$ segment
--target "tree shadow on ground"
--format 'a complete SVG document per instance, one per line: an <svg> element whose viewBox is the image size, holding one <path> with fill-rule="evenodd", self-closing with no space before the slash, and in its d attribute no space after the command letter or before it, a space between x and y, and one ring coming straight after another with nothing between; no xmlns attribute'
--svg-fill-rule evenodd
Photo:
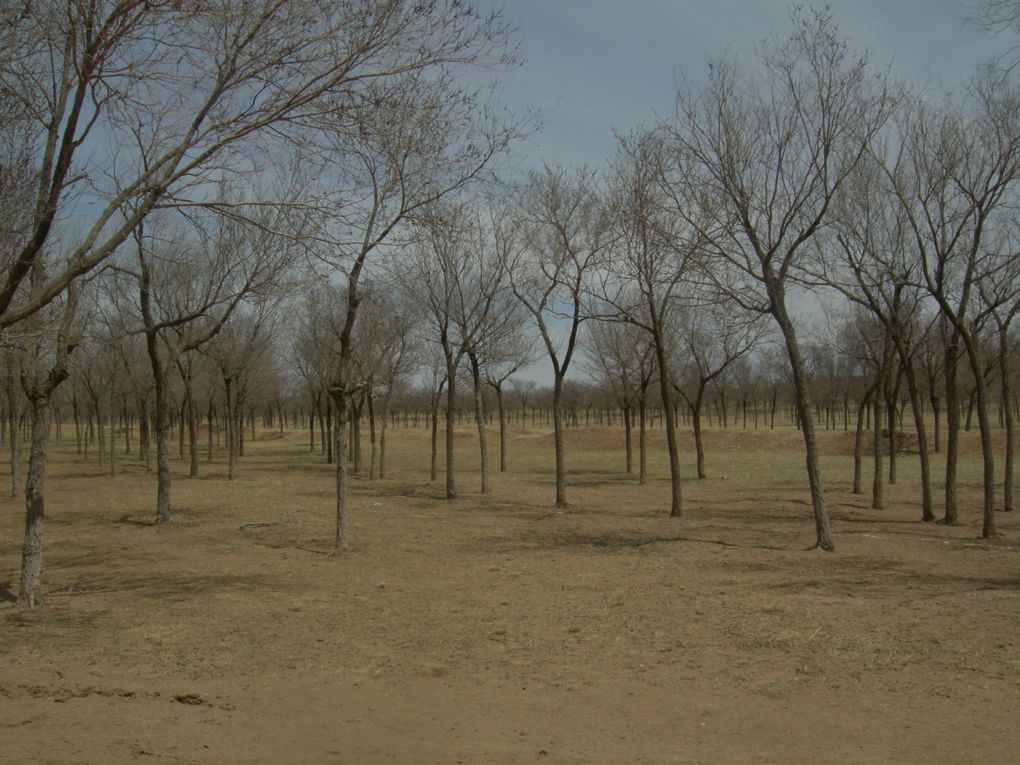
<svg viewBox="0 0 1020 765"><path fill-rule="evenodd" d="M684 543L732 548L784 551L788 548L756 542L741 542L694 535L663 535L637 531L609 531L597 532L575 529L549 529L540 531L531 530L515 536L492 537L489 541L497 545L503 544L508 549L556 549L587 548L615 551L652 546Z"/></svg>
<svg viewBox="0 0 1020 765"><path fill-rule="evenodd" d="M181 573L156 573L140 575L123 575L116 572L96 571L74 577L73 581L62 590L60 584L55 584L53 593L62 597L74 597L131 592L147 598L178 602L221 592L234 592L251 593L263 589L279 589L289 587L279 580L260 575L247 575L187 572Z"/></svg>

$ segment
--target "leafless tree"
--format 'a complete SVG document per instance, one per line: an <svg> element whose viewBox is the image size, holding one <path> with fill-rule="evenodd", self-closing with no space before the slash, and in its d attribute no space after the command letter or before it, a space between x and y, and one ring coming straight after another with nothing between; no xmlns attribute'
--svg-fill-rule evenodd
<svg viewBox="0 0 1020 765"><path fill-rule="evenodd" d="M605 252L608 231L593 172L585 167L573 172L561 167L546 166L540 171L532 171L520 193L519 229L523 232L508 267L512 290L529 313L538 330L553 371L553 411L556 469L556 508L567 508L564 442L563 385L576 349L580 325L592 314L588 302L593 291L593 282Z"/></svg>
<svg viewBox="0 0 1020 765"><path fill-rule="evenodd" d="M236 221L206 218L205 225L180 227L162 217L148 227L139 225L134 234L133 262L125 258L115 266L116 272L130 281L138 296L136 312L139 332L144 335L154 388L154 424L157 458L156 524L171 521L171 480L169 444L170 414L168 395L171 373L185 354L200 349L219 333L242 302L271 288L290 262L291 239L267 235L264 230Z"/></svg>
<svg viewBox="0 0 1020 765"><path fill-rule="evenodd" d="M632 446L633 414L636 408L639 426L638 449L638 478L640 483L645 483L647 476L646 416L649 387L656 372L655 349L651 335L638 325L628 322L603 320L590 323L584 339L586 355L589 361L584 365L593 380L607 387L623 415L627 474L633 473L633 450Z"/></svg>
<svg viewBox="0 0 1020 765"><path fill-rule="evenodd" d="M479 432L481 459L481 489L484 494L490 489L484 417L481 408L481 360L487 340L500 335L502 323L496 315L506 292L506 266L501 253L493 248L477 209L470 205L435 206L417 241L408 253L409 260L399 266L407 294L415 296L423 312L431 341L440 346L445 362L446 419L446 499L456 499L454 435L458 368L470 354L477 425Z"/></svg>
<svg viewBox="0 0 1020 765"><path fill-rule="evenodd" d="M692 299L694 262L699 255L700 231L680 218L669 214L663 190L665 156L664 133L657 130L639 130L634 135L620 140L612 172L607 206L612 228L610 249L612 253L599 290L607 318L632 324L649 333L654 354L666 431L671 483L670 515L676 517L682 514L682 492L676 406L673 387L675 347L670 329L670 320L679 302Z"/></svg>
<svg viewBox="0 0 1020 765"><path fill-rule="evenodd" d="M507 51L505 25L461 0L389 1L256 0L242 4L218 1L196 4L167 0L102 0L87 3L67 1L5 5L1 11L0 109L27 115L27 169L33 179L29 222L15 247L8 251L0 291L0 327L7 327L51 301L71 280L95 268L113 253L157 206L212 206L229 215L242 215L262 204L303 200L249 199L239 206L224 205L216 200L215 187L225 176L251 175L291 145L306 146L324 113L347 132L358 130L357 113L378 109L384 88L417 72L443 72L464 62L499 61ZM30 298L21 286L57 230L73 241L69 254ZM61 222L73 218L73 228Z"/></svg>
<svg viewBox="0 0 1020 765"><path fill-rule="evenodd" d="M917 437L921 477L922 520L929 523L935 519L922 389L917 374L917 358L928 329L925 294L919 285L921 265L910 235L910 228L900 207L882 185L877 165L870 161L863 164L838 201L831 248L840 257L822 257L818 259L819 268L826 273L818 280L836 289L849 300L869 311L884 328L884 334L898 358L898 367L905 375ZM895 423L890 421L890 460L895 459ZM888 383L891 362L879 365L884 378Z"/></svg>
<svg viewBox="0 0 1020 765"><path fill-rule="evenodd" d="M893 104L884 79L870 77L865 56L850 51L827 12L795 11L790 37L769 39L761 47L762 75L756 79L742 73L734 61L725 59L712 65L707 86L699 91L685 85L678 94L676 119L668 123L672 153L668 187L673 200L672 211L702 233L704 275L741 308L773 317L781 333L790 364L805 445L808 477L816 531L816 546L826 551L834 548L825 500L808 384L798 333L787 300L797 268L812 252L810 244L829 219L833 198L857 166L889 115Z"/></svg>
<svg viewBox="0 0 1020 765"><path fill-rule="evenodd" d="M764 330L760 317L752 314L734 314L725 303L705 303L691 308L675 307L675 315L671 317L680 356L688 360L686 365L677 364L676 377L671 383L690 408L695 442L698 480L706 478L702 420L705 393L709 384L718 379L735 362L753 351L760 343Z"/></svg>
<svg viewBox="0 0 1020 765"><path fill-rule="evenodd" d="M946 351L947 409L950 413L946 490L946 523L957 523L955 487L955 396L954 373L960 343L974 377L974 389L983 454L984 490L983 537L995 537L994 460L985 379L985 352L979 337L989 317L989 306L980 304L978 286L1007 265L1013 254L994 246L994 231L1013 204L1020 173L1020 121L1017 117L1020 91L1002 80L998 74L987 70L975 80L965 104L948 101L936 108L919 104L902 119L899 139L884 164L887 185L900 205L920 263L920 281L938 305L945 322Z"/></svg>

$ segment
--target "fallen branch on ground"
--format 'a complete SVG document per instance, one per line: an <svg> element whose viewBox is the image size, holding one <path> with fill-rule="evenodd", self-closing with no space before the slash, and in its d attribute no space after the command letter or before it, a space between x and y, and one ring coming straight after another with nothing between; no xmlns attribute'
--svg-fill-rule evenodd
<svg viewBox="0 0 1020 765"><path fill-rule="evenodd" d="M245 522L240 525L240 529L243 529L251 527L261 527L279 525L286 522L290 519L291 513L289 512L269 521L263 521Z"/></svg>

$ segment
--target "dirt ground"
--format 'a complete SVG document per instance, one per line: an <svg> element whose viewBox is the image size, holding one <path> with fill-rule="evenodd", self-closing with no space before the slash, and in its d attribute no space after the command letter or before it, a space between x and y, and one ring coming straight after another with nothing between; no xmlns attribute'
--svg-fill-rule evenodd
<svg viewBox="0 0 1020 765"><path fill-rule="evenodd" d="M797 432L711 432L707 441L709 478L685 484L684 518L669 519L661 434L653 433L651 479L644 487L623 472L620 430L572 431L568 444L570 511L554 513L550 441L546 433L516 431L511 441L511 473L494 475L494 492L480 496L471 431L458 440L460 499L448 503L427 479L427 433L391 431L388 478L354 480L350 549L332 556L333 476L299 431L250 442L236 481L227 482L222 459L193 480L175 473L173 523L154 527L154 481L132 457L119 456L121 475L80 459L66 443L55 448L48 485L44 605L29 612L15 606L23 507L21 499L0 499L0 763L615 763L1020 763L1020 518L999 513L1002 540L980 541L977 487L981 471L972 446L962 468L961 527L919 523L916 457L902 455L882 512L849 491L851 466L842 433L826 434L825 481L838 549L832 554L806 550L814 539Z"/></svg>

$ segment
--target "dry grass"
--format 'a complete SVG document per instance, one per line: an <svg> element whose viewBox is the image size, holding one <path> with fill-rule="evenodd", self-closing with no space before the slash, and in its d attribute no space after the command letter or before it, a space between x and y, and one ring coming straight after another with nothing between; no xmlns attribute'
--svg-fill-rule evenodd
<svg viewBox="0 0 1020 765"><path fill-rule="evenodd" d="M332 556L333 473L299 433L257 439L230 483L223 465L204 466L200 480L175 475L173 524L154 527L154 480L131 461L117 477L56 447L49 485L44 607L26 613L13 605L22 510L17 500L2 500L0 582L9 600L0 610L2 735L13 762L346 762L1008 762L1019 751L1014 716L1020 705L1020 572L1016 518L999 515L1006 541L977 540L979 467L974 454L962 466L963 527L917 523L916 458L901 457L899 483L887 489L888 510L877 512L849 492L851 463L838 433L825 434L825 473L838 550L832 555L804 551L814 541L797 432L709 432L708 479L685 484L685 517L666 518L667 489L661 432L652 432L649 483L623 474L622 432L603 428L569 432L569 512L554 512L550 438L546 432L514 432L510 474L496 475L493 493L479 496L471 433L465 428L458 457L460 500L445 502L440 485L429 485L426 432L391 430L388 479L354 479L350 550ZM278 525L240 528L286 515ZM693 475L693 455L685 454L684 475Z"/></svg>

